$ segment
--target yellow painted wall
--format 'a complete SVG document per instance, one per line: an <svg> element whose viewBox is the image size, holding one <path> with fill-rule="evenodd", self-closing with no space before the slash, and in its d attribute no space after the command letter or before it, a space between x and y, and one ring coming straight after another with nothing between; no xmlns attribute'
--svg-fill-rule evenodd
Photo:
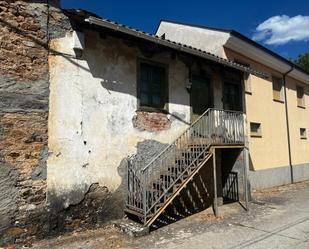
<svg viewBox="0 0 309 249"><path fill-rule="evenodd" d="M273 94L271 78L267 79L263 79L250 74L251 80L251 94L245 95L247 119L248 123L247 129L250 130L250 122L257 122L262 124L262 137L251 137L249 132L249 146L251 162L251 169L256 170L267 169L286 166L289 165L287 133L286 123L285 106L284 102L278 102L273 100ZM287 77L287 85L288 87L287 94L289 113L292 153L292 164L295 165L305 163L309 163L309 140L304 140L300 139L299 128L307 128L307 135L309 131L309 108L303 109L297 107L296 88L297 81L291 78ZM226 56L230 59L238 59L243 61L249 63L252 68L282 78L282 74L274 70L248 58L233 51L225 49ZM309 104L308 86L306 91L306 104Z"/></svg>
<svg viewBox="0 0 309 249"><path fill-rule="evenodd" d="M287 77L287 92L288 104L290 127L291 146L292 158L292 164L297 165L307 163L309 163L309 136L308 138L309 132L309 87L294 79L290 77ZM305 87L305 109L297 106L297 102L296 87L298 85ZM306 128L307 134L307 139L300 139L300 128Z"/></svg>

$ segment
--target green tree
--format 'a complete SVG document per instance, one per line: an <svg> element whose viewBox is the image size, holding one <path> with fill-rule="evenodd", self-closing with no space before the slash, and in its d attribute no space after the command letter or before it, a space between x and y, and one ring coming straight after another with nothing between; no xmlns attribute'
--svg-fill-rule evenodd
<svg viewBox="0 0 309 249"><path fill-rule="evenodd" d="M307 53L300 54L297 59L293 60L294 63L308 72L309 72L309 52L305 52Z"/></svg>

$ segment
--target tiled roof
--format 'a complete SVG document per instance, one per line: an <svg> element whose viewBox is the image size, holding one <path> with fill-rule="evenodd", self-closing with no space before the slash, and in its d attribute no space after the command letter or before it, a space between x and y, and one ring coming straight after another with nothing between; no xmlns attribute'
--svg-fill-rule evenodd
<svg viewBox="0 0 309 249"><path fill-rule="evenodd" d="M255 41L242 34L235 30L231 29L217 28L204 25L199 25L188 23L181 22L170 20L162 19L161 22L166 22L183 25L200 28L202 29L213 30L215 31L228 33L252 45L262 50L272 56L280 60L294 68L308 75L309 75L309 72L300 67L291 61L285 58Z"/></svg>
<svg viewBox="0 0 309 249"><path fill-rule="evenodd" d="M256 75L260 77L268 77L268 74L255 70L232 61L227 59L225 59L216 55L203 50L199 49L180 43L169 40L164 38L164 36L160 37L156 35L151 34L113 21L92 16L90 16L84 20L93 25L99 26L129 35L145 40L167 47L186 53L188 53L197 56L219 63L223 65Z"/></svg>

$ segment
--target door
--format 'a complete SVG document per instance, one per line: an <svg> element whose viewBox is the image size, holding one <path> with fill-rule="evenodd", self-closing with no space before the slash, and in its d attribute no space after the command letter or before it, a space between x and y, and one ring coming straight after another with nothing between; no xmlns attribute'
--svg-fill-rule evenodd
<svg viewBox="0 0 309 249"><path fill-rule="evenodd" d="M223 97L223 108L226 110L242 111L242 102L241 87L240 83L234 82L224 82Z"/></svg>
<svg viewBox="0 0 309 249"><path fill-rule="evenodd" d="M210 79L206 77L197 76L193 76L192 81L191 94L190 98L191 104L191 122L193 122L209 108L211 107L212 99L210 85Z"/></svg>

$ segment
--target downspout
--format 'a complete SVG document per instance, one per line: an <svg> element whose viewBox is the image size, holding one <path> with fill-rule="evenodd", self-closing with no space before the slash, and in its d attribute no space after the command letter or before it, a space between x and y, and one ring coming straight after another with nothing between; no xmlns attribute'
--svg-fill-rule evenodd
<svg viewBox="0 0 309 249"><path fill-rule="evenodd" d="M290 129L288 111L287 95L286 86L286 77L294 68L293 64L290 69L285 73L282 74L283 78L284 93L285 103L286 124L287 132L288 150L289 161L290 173L291 181L292 185L294 182L294 178L292 160L291 150L290 133Z"/></svg>

